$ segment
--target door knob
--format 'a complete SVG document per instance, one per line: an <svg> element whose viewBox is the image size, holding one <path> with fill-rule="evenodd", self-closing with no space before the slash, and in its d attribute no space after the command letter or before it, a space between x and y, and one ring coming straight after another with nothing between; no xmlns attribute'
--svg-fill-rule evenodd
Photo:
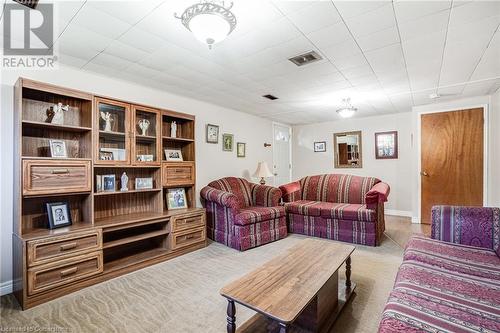
<svg viewBox="0 0 500 333"><path fill-rule="evenodd" d="M274 173L274 176L278 176L278 174L276 173Z"/></svg>
<svg viewBox="0 0 500 333"><path fill-rule="evenodd" d="M426 176L426 177L430 175L426 172L424 171L422 171L420 172L421 176Z"/></svg>

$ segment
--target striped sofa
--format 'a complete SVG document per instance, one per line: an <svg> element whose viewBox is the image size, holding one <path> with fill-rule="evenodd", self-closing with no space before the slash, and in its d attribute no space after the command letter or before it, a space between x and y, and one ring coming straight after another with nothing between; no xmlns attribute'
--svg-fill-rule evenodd
<svg viewBox="0 0 500 333"><path fill-rule="evenodd" d="M432 209L432 239L422 236L414 236L409 242L405 250L403 262L399 270L394 287L387 302L379 328L379 333L402 332L500 332L500 208L437 206Z"/></svg>
<svg viewBox="0 0 500 333"><path fill-rule="evenodd" d="M251 183L242 178L228 177L211 182L201 190L201 196L207 211L207 231L208 237L215 241L242 251L280 239L287 236L286 214L284 207L280 205L281 197L281 192L278 188Z"/></svg>
<svg viewBox="0 0 500 333"><path fill-rule="evenodd" d="M372 246L378 245L385 229L384 216L384 204L387 200L390 190L388 185L373 177L365 177L343 174L327 174L305 177L300 180L280 187L282 193L288 220L289 232Z"/></svg>

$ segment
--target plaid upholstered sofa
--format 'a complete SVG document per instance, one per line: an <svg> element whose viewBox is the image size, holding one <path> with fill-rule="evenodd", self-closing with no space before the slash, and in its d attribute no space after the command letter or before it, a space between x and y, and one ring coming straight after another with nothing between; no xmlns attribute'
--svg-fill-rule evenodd
<svg viewBox="0 0 500 333"><path fill-rule="evenodd" d="M365 177L343 174L328 174L303 177L301 180L280 187L282 193L288 220L289 232L366 245L376 246L379 242L385 229L384 214L384 204L387 200L390 189L388 185L373 177Z"/></svg>
<svg viewBox="0 0 500 333"><path fill-rule="evenodd" d="M278 188L251 183L242 178L227 177L212 182L201 190L201 196L207 211L207 231L208 237L215 241L226 245L241 251L258 246L286 237L287 235L286 215L284 207L280 206L281 192Z"/></svg>
<svg viewBox="0 0 500 333"><path fill-rule="evenodd" d="M411 238L405 250L403 262L399 270L394 287L387 302L379 328L379 333L400 332L500 332L500 208L435 206L432 211L432 239L419 235Z"/></svg>

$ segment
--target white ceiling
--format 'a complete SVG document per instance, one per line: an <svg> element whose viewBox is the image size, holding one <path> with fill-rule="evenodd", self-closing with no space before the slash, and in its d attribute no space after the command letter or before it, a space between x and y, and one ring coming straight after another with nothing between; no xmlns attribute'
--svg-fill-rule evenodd
<svg viewBox="0 0 500 333"><path fill-rule="evenodd" d="M238 21L237 27L227 39L210 50L202 44L173 16L198 0L150 0L146 1L65 1L56 3L58 21L56 46L62 63L90 71L127 80L290 124L310 123L338 119L335 110L340 107L342 98L349 97L358 110L357 117L410 111L412 106L433 103L428 94L437 93L442 95L441 100L494 93L500 86L500 1L305 1L235 0L232 10ZM325 59L302 67L295 66L287 58L312 50L318 51ZM280 99L269 101L260 96L271 93Z"/></svg>

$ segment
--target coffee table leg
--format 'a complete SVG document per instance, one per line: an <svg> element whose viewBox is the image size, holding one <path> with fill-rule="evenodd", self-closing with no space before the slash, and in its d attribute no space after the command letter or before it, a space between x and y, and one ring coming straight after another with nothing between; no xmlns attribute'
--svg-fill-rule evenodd
<svg viewBox="0 0 500 333"><path fill-rule="evenodd" d="M348 290L351 286L351 257L349 256L346 260L346 288L348 288Z"/></svg>
<svg viewBox="0 0 500 333"><path fill-rule="evenodd" d="M280 327L279 333L287 333L288 331L288 325L284 323L279 323L279 327Z"/></svg>
<svg viewBox="0 0 500 333"><path fill-rule="evenodd" d="M228 299L227 312L227 333L235 333L236 329L236 320L235 313L236 311L234 301Z"/></svg>

